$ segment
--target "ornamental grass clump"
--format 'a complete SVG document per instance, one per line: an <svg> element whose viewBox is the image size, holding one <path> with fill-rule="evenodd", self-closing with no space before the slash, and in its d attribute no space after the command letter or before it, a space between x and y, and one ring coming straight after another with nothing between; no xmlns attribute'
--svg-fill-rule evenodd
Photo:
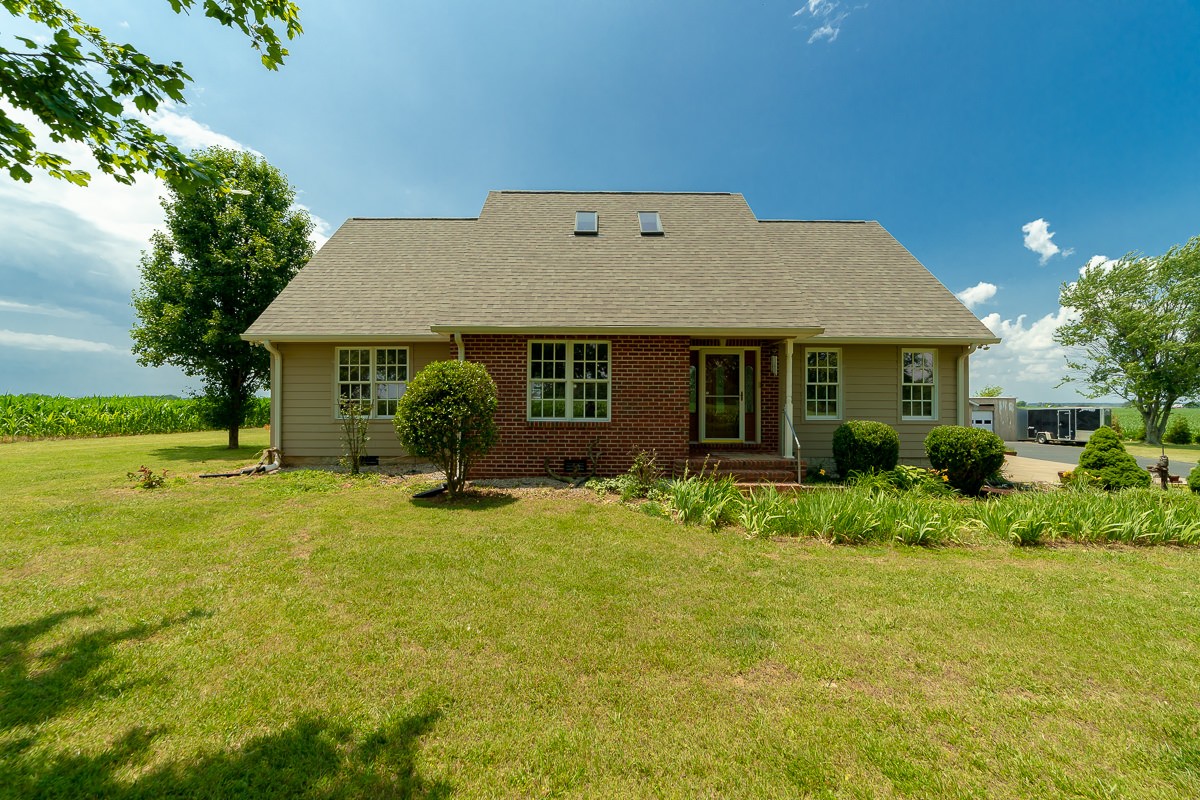
<svg viewBox="0 0 1200 800"><path fill-rule="evenodd" d="M1142 488L1151 486L1151 479L1149 473L1137 464L1136 459L1126 452L1115 432L1111 428L1102 427L1093 433L1079 458L1079 466L1075 473L1084 472L1100 487L1107 490L1117 490L1129 488Z"/></svg>
<svg viewBox="0 0 1200 800"><path fill-rule="evenodd" d="M855 473L884 472L897 466L899 454L899 436L895 429L885 423L866 420L850 420L839 426L834 432L832 442L833 455L839 475L844 479Z"/></svg>
<svg viewBox="0 0 1200 800"><path fill-rule="evenodd" d="M993 432L982 429L958 426L939 426L931 430L924 441L926 453L934 469L945 471L949 485L967 496L978 496L985 482L999 471L1004 461L1004 441Z"/></svg>

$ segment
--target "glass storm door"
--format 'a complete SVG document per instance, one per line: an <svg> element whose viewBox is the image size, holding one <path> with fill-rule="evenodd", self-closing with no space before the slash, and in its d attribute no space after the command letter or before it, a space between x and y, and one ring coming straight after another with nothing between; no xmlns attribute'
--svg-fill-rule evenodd
<svg viewBox="0 0 1200 800"><path fill-rule="evenodd" d="M703 409L701 438L706 441L742 441L744 436L743 425L743 352L702 352Z"/></svg>

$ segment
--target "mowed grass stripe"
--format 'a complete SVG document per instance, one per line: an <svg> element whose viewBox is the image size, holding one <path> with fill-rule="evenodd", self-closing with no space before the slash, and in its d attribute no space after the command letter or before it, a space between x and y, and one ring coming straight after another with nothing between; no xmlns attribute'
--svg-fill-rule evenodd
<svg viewBox="0 0 1200 800"><path fill-rule="evenodd" d="M1176 797L1200 794L1197 555L1192 549L1064 547L1021 551L990 540L939 550L760 540L655 519L581 491L473 498L458 506L410 500L411 490L320 473L202 481L198 472L251 463L266 434L247 431L242 452L227 454L218 433L0 445L0 528L0 796L475 796ZM142 463L178 477L157 491L133 490L124 473Z"/></svg>

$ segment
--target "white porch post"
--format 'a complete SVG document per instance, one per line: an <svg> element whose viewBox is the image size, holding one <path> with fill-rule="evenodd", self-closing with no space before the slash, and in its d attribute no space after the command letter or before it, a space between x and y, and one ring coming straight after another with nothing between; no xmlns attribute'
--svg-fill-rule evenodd
<svg viewBox="0 0 1200 800"><path fill-rule="evenodd" d="M785 350L785 407L787 418L794 427L795 422L793 398L793 375L794 339L787 339ZM782 431L784 438L784 458L795 458L794 445L794 440L791 429Z"/></svg>

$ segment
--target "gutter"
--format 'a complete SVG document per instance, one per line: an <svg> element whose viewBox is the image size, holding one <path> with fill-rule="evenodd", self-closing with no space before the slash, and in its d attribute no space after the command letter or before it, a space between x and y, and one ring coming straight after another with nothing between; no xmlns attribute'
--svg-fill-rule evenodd
<svg viewBox="0 0 1200 800"><path fill-rule="evenodd" d="M969 344L957 360L957 425L965 427L969 425L968 415L969 411L969 377L968 360L971 354L977 350L978 344Z"/></svg>
<svg viewBox="0 0 1200 800"><path fill-rule="evenodd" d="M275 449L281 459L281 425L282 411L281 406L282 398L281 394L283 361L281 352L273 345L269 339L264 339L259 342L271 354L270 383L271 400L270 411L270 446Z"/></svg>
<svg viewBox="0 0 1200 800"><path fill-rule="evenodd" d="M465 361L465 345L461 333L456 331L452 335L452 340L457 344L457 360L461 362Z"/></svg>

